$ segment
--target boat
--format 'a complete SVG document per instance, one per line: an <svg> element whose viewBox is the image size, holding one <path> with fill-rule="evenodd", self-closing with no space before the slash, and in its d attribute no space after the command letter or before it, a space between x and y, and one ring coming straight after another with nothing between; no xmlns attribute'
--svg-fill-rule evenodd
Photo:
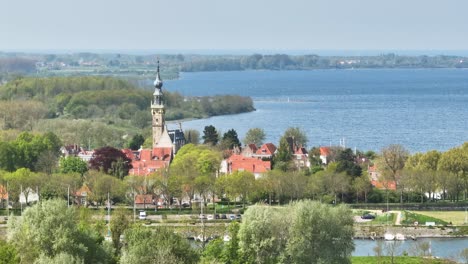
<svg viewBox="0 0 468 264"><path fill-rule="evenodd" d="M400 233L397 233L395 237L396 240L403 241L406 239L404 235Z"/></svg>
<svg viewBox="0 0 468 264"><path fill-rule="evenodd" d="M395 240L395 236L394 235L389 233L385 233L384 235L384 239L388 241Z"/></svg>

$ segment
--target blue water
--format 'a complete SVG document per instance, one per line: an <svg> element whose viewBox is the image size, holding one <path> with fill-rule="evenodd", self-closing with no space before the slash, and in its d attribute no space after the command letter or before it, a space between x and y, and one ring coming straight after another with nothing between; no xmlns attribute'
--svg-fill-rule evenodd
<svg viewBox="0 0 468 264"><path fill-rule="evenodd" d="M405 252L411 255L418 255L417 244L423 242L430 242L431 254L433 256L450 259L458 261L462 261L460 254L462 250L468 247L468 238L421 238L416 241L409 240L403 241L382 241L383 254L388 256L387 248L391 247L391 244L396 243L395 250L395 256L401 256ZM354 256L375 256L374 248L377 246L377 241L356 239L354 240L355 246L355 251L351 254Z"/></svg>
<svg viewBox="0 0 468 264"><path fill-rule="evenodd" d="M170 91L178 91L185 95L197 96L223 94L237 94L253 97L257 111L250 113L183 122L184 129L192 128L202 132L205 125L213 125L222 132L234 128L242 139L249 128L260 127L264 129L267 135L267 141L277 144L281 136L288 127L300 127L307 133L309 140L308 146L338 145L341 138L345 138L347 147L377 151L390 144L403 144L410 152L425 151L434 149L443 151L462 144L468 140L468 69L361 69L357 70L272 71L213 72L193 73L182 73L179 80L166 81L164 88Z"/></svg>

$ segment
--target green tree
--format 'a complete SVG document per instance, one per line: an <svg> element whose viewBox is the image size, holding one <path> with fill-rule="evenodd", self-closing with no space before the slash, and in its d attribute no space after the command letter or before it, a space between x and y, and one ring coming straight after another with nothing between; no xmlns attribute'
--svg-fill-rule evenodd
<svg viewBox="0 0 468 264"><path fill-rule="evenodd" d="M0 169L5 170L10 172L15 170L16 156L16 149L10 143L6 142L0 142Z"/></svg>
<svg viewBox="0 0 468 264"><path fill-rule="evenodd" d="M289 233L286 248L287 255L286 259L291 263L351 263L351 254L354 250L354 246L353 237L354 233L353 226L354 221L350 211L346 206L331 207L317 202L307 201L301 201L292 205L293 216L289 229Z"/></svg>
<svg viewBox="0 0 468 264"><path fill-rule="evenodd" d="M145 139L141 134L137 134L135 135L134 135L130 141L129 140L128 147L132 150L136 150L140 149L140 148L143 144L145 140Z"/></svg>
<svg viewBox="0 0 468 264"><path fill-rule="evenodd" d="M293 143L298 147L303 146L301 147L306 147L308 142L307 134L301 128L297 127L289 127L285 132L283 136L285 137L289 137L293 139Z"/></svg>
<svg viewBox="0 0 468 264"><path fill-rule="evenodd" d="M60 171L63 173L79 173L82 177L88 170L87 163L81 159L82 158L72 156L68 156L68 157L61 158L59 162Z"/></svg>
<svg viewBox="0 0 468 264"><path fill-rule="evenodd" d="M125 231L126 244L122 249L122 255L120 261L122 264L145 263L175 264L182 263L193 264L197 263L199 257L197 253L190 245L187 240L174 233L168 229L160 227L153 231L141 226L133 226L133 227Z"/></svg>
<svg viewBox="0 0 468 264"><path fill-rule="evenodd" d="M185 130L184 133L186 139L186 143L188 144L192 143L190 144L198 145L200 142L200 134L198 130L192 129L187 129L189 130Z"/></svg>
<svg viewBox="0 0 468 264"><path fill-rule="evenodd" d="M20 263L20 259L17 250L13 245L2 239L1 241L0 239L0 263L5 264L18 264Z"/></svg>
<svg viewBox="0 0 468 264"><path fill-rule="evenodd" d="M128 211L124 208L120 208L118 209L117 209L113 212L110 224L110 228L112 240L115 249L119 252L121 246L120 239L121 236L124 232L129 226Z"/></svg>
<svg viewBox="0 0 468 264"><path fill-rule="evenodd" d="M250 144L254 144L257 146L263 145L262 144L266 137L266 135L263 129L261 128L252 128L248 130L244 139L243 142L246 145Z"/></svg>
<svg viewBox="0 0 468 264"><path fill-rule="evenodd" d="M280 142L279 146L277 150L277 153L274 158L274 167L283 171L286 171L290 169L292 165L292 152L291 147L288 142L287 137L283 136L280 140Z"/></svg>
<svg viewBox="0 0 468 264"><path fill-rule="evenodd" d="M8 241L13 244L16 248L27 249L18 252L22 263L34 263L37 258L43 259L44 257L53 258L61 254L67 254L76 258L82 258L85 263L108 263L110 256L101 242L103 238L99 239L90 235L88 231L79 229L76 221L77 217L73 208L67 208L66 202L62 200L51 200L44 201L26 209L21 218L10 218L8 222ZM45 256L40 258L41 255Z"/></svg>
<svg viewBox="0 0 468 264"><path fill-rule="evenodd" d="M230 129L223 135L221 143L222 148L227 149L232 149L235 147L240 147L241 144L238 138L237 132L233 129Z"/></svg>
<svg viewBox="0 0 468 264"><path fill-rule="evenodd" d="M401 173L405 165L405 163L409 155L409 153L403 146L399 145L390 145L383 148L377 161L377 167L387 181L391 181L395 182L396 188L400 190L400 202L403 203L403 188L399 185L403 182L401 182Z"/></svg>
<svg viewBox="0 0 468 264"><path fill-rule="evenodd" d="M205 126L203 133L204 134L202 138L203 138L204 142L202 143L214 146L217 145L219 139L218 132L217 132L215 127L211 125L209 126Z"/></svg>

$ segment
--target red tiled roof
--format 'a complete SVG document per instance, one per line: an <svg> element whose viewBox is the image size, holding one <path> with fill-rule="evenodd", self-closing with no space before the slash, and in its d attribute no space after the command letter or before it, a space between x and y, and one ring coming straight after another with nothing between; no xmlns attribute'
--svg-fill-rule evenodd
<svg viewBox="0 0 468 264"><path fill-rule="evenodd" d="M135 203L138 204L151 204L153 201L153 196L149 194L142 195L140 194L135 196Z"/></svg>
<svg viewBox="0 0 468 264"><path fill-rule="evenodd" d="M121 150L126 156L126 157L130 159L131 160L135 160L136 158L134 154L131 149L123 149Z"/></svg>
<svg viewBox="0 0 468 264"><path fill-rule="evenodd" d="M373 186L379 189L383 189L396 190L396 185L394 181L384 182L373 180L371 182L372 186Z"/></svg>
<svg viewBox="0 0 468 264"><path fill-rule="evenodd" d="M254 144L249 144L245 147L249 148L254 154L258 149L257 146Z"/></svg>
<svg viewBox="0 0 468 264"><path fill-rule="evenodd" d="M170 147L157 147L153 149L153 159L168 161L170 161L172 156L172 150L174 150Z"/></svg>
<svg viewBox="0 0 468 264"><path fill-rule="evenodd" d="M256 152L257 155L273 155L277 149L275 145L271 143L266 143L262 145Z"/></svg>
<svg viewBox="0 0 468 264"><path fill-rule="evenodd" d="M144 149L140 151L140 160L147 161L151 161L152 159L152 151L149 149Z"/></svg>
<svg viewBox="0 0 468 264"><path fill-rule="evenodd" d="M320 155L323 156L328 156L330 153L330 148L328 147L320 147Z"/></svg>
<svg viewBox="0 0 468 264"><path fill-rule="evenodd" d="M271 169L271 162L269 161L263 161L259 159L255 158L252 158L244 157L241 155L233 155L226 161L228 162L229 170L232 171L237 171L241 170L248 171L254 173L263 173Z"/></svg>
<svg viewBox="0 0 468 264"><path fill-rule="evenodd" d="M75 196L87 196L90 192L91 194L91 192L88 186L87 185L83 185L82 187L78 189L75 193Z"/></svg>
<svg viewBox="0 0 468 264"><path fill-rule="evenodd" d="M132 161L132 164L133 168L129 170L129 174L132 175L137 175L141 176L148 175L157 170L165 168L169 165L169 161L157 160L144 161L142 160L139 161L135 160L136 161Z"/></svg>
<svg viewBox="0 0 468 264"><path fill-rule="evenodd" d="M304 155L308 154L307 150L303 147L299 147L301 148L296 148L295 152L294 153L294 154L299 155Z"/></svg>

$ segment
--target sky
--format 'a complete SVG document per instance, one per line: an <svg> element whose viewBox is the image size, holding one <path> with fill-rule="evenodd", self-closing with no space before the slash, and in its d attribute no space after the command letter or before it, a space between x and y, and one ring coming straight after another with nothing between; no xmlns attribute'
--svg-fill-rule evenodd
<svg viewBox="0 0 468 264"><path fill-rule="evenodd" d="M257 51L332 50L468 50L468 0L255 0L65 0L0 0L0 50L166 50L170 51L207 50L253 50Z"/></svg>

